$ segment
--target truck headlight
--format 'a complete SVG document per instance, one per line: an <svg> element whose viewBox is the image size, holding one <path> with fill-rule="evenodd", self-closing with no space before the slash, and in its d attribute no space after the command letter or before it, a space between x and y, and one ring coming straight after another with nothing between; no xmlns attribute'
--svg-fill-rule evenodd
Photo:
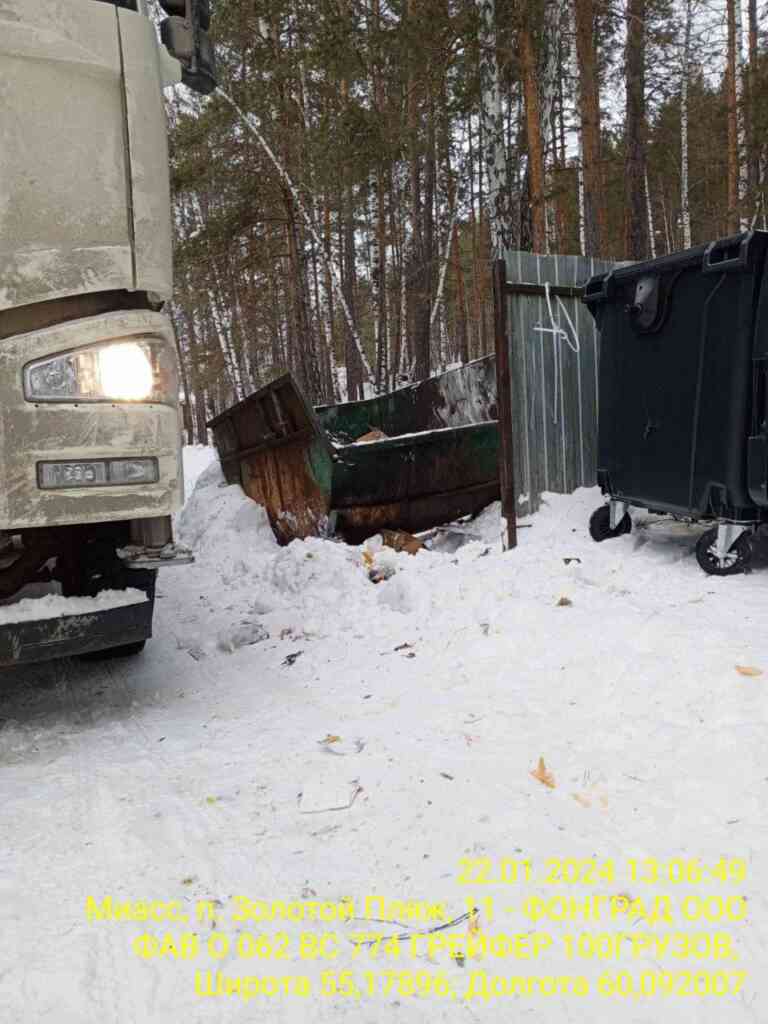
<svg viewBox="0 0 768 1024"><path fill-rule="evenodd" d="M24 393L27 400L39 402L155 402L176 403L178 395L178 386L175 355L164 340L150 338L120 340L88 346L29 363L24 369Z"/></svg>

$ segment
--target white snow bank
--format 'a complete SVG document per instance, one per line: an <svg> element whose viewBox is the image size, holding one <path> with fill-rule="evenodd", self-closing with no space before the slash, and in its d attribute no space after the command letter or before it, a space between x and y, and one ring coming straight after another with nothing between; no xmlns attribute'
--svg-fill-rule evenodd
<svg viewBox="0 0 768 1024"><path fill-rule="evenodd" d="M128 588L124 590L103 590L95 597L67 597L51 594L38 598L26 598L14 604L0 607L0 626L29 621L53 619L67 616L94 613L145 602L148 598L144 592L136 588Z"/></svg>
<svg viewBox="0 0 768 1024"><path fill-rule="evenodd" d="M195 550L196 564L174 578L174 585L198 591L190 606L199 610L184 619L180 642L210 651L227 652L276 636L326 637L341 633L374 637L389 629L392 615L427 620L441 615L441 596L446 584L440 573L447 572L450 580L456 577L455 566L475 559L489 549L500 553L500 506L497 502L464 528L472 540L456 553L425 552L415 556L383 547L378 537L356 547L337 540L310 538L281 547L274 538L266 512L243 493L239 485L227 486L217 461L202 472L177 524L178 539ZM374 585L368 574L373 567L390 577Z"/></svg>
<svg viewBox="0 0 768 1024"><path fill-rule="evenodd" d="M218 457L213 446L199 445L188 445L183 448L183 464L185 491L185 501L189 498L201 473Z"/></svg>
<svg viewBox="0 0 768 1024"><path fill-rule="evenodd" d="M219 462L213 461L199 473L194 490L179 517L177 526L180 542L192 546L198 559L212 561L222 566L233 560L240 560L258 552L273 551L277 545L264 509L246 496L238 485L226 485Z"/></svg>

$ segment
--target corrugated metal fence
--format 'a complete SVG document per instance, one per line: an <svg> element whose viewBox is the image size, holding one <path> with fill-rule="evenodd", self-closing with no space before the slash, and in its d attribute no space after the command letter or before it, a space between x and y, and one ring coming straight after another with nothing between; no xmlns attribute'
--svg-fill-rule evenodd
<svg viewBox="0 0 768 1024"><path fill-rule="evenodd" d="M618 264L587 257L510 252L495 267L497 372L508 374L507 423L500 407L500 427L510 435L507 440L514 469L514 486L507 486L508 500L514 500L518 516L537 510L542 491L569 493L579 486L591 486L596 482L599 342L593 319L580 300L581 288L592 275L610 270ZM504 405L504 387L499 380L500 406Z"/></svg>

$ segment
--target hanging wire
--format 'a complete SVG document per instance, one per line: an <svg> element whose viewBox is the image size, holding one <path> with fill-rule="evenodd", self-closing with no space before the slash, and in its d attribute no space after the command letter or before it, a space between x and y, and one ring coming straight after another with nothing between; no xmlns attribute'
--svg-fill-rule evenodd
<svg viewBox="0 0 768 1024"><path fill-rule="evenodd" d="M554 385L554 400L553 423L558 425L558 417L560 382L562 363L562 355L560 343L562 338L574 354L578 355L580 351L579 337L567 309L560 296L556 296L558 307L565 317L571 334L556 322L550 292L550 282L544 282L545 297L550 326L546 327L539 323L532 329L538 333L551 335L553 341L554 369L555 380Z"/></svg>

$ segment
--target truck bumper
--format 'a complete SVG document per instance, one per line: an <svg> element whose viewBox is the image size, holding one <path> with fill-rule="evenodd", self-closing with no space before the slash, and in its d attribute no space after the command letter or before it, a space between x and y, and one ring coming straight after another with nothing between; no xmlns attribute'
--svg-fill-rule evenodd
<svg viewBox="0 0 768 1024"><path fill-rule="evenodd" d="M61 616L57 618L40 619L0 625L0 668L4 668L75 656L140 642L151 637L154 600L155 572L136 571L133 586L145 592L148 600L101 611Z"/></svg>

